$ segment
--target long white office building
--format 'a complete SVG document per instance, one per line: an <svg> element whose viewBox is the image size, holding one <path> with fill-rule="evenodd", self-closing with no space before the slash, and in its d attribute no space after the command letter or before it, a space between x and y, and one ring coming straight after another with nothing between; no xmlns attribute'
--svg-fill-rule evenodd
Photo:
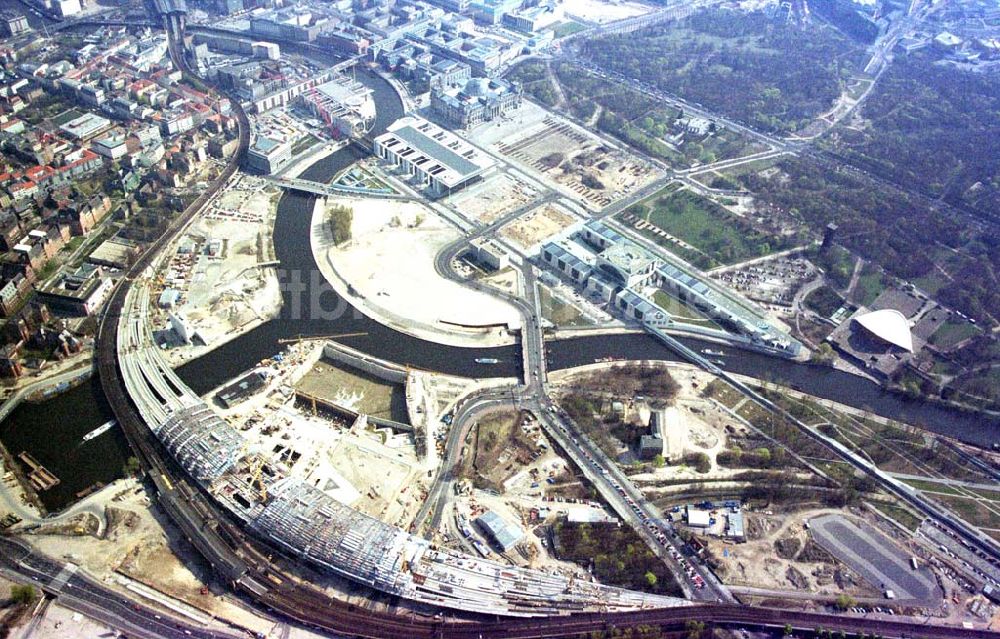
<svg viewBox="0 0 1000 639"><path fill-rule="evenodd" d="M374 139L374 151L378 157L401 169L435 194L442 195L472 183L495 169L496 163L492 158L455 135L424 119L410 116L398 120L388 127L387 132Z"/></svg>

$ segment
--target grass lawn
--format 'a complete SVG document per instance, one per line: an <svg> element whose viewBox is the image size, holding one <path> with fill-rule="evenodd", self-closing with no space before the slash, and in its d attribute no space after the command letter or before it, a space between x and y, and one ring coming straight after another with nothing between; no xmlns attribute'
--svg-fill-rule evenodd
<svg viewBox="0 0 1000 639"><path fill-rule="evenodd" d="M918 287L932 297L949 282L943 275L936 271L933 271L926 276L914 279L913 283Z"/></svg>
<svg viewBox="0 0 1000 639"><path fill-rule="evenodd" d="M704 259L696 261L697 265L703 268L721 264L726 264L766 255L772 251L768 238L743 227L722 207L707 199L687 190L682 190L665 194L661 192L626 210L671 235L695 247L704 253ZM647 229L644 233L655 239L659 237ZM666 239L659 238L669 249L672 245Z"/></svg>
<svg viewBox="0 0 1000 639"><path fill-rule="evenodd" d="M1000 399L1000 368L991 368L991 369L977 373L973 375L963 377L954 384L962 392L979 397L985 397L993 401Z"/></svg>
<svg viewBox="0 0 1000 639"><path fill-rule="evenodd" d="M766 150L764 145L753 142L745 136L729 130L721 129L714 134L704 139L701 143L705 153L711 155L706 160L711 162L751 155ZM692 161L699 158L691 157Z"/></svg>
<svg viewBox="0 0 1000 639"><path fill-rule="evenodd" d="M881 273L875 268L868 264L866 264L862 271L853 295L854 301L858 304L867 306L871 304L882 292L885 288L883 282Z"/></svg>
<svg viewBox="0 0 1000 639"><path fill-rule="evenodd" d="M936 346L943 349L949 349L964 340L974 336L979 333L979 329L974 325L967 321L959 319L949 319L936 330L930 338L930 342Z"/></svg>
<svg viewBox="0 0 1000 639"><path fill-rule="evenodd" d="M985 498L993 501L1000 502L1000 491L995 491L983 489L969 489L973 492Z"/></svg>
<svg viewBox="0 0 1000 639"><path fill-rule="evenodd" d="M733 178L770 169L780 162L781 157L756 160L751 161L724 169L719 172L722 175Z"/></svg>
<svg viewBox="0 0 1000 639"><path fill-rule="evenodd" d="M894 504L872 501L869 504L910 531L916 531L923 519L910 510Z"/></svg>
<svg viewBox="0 0 1000 639"><path fill-rule="evenodd" d="M949 485L935 482L931 480L926 480L904 479L902 481L922 491L952 495L956 496L961 494L957 489Z"/></svg>
<svg viewBox="0 0 1000 639"><path fill-rule="evenodd" d="M844 301L831 287L824 285L809 294L805 300L805 306L814 311L820 316L828 318L831 316L843 305Z"/></svg>
<svg viewBox="0 0 1000 639"><path fill-rule="evenodd" d="M720 380L716 379L711 381L705 389L703 393L705 397L709 397L714 399L726 407L731 408L740 402L746 396Z"/></svg>
<svg viewBox="0 0 1000 639"><path fill-rule="evenodd" d="M736 412L737 414L753 424L758 425L758 422L764 421L764 418L770 415L769 411L755 402L747 400Z"/></svg>
<svg viewBox="0 0 1000 639"><path fill-rule="evenodd" d="M474 436L474 446L468 454L464 455L462 461L463 467L461 475L470 479L478 474L487 474L495 467L500 456L510 445L513 432L518 420L518 412L511 410L505 410L490 414L479 421L475 427Z"/></svg>
<svg viewBox="0 0 1000 639"><path fill-rule="evenodd" d="M653 301L664 310L676 317L688 322L707 325L715 325L710 319L700 313L695 309L683 303L675 297L662 290L657 290L653 295Z"/></svg>
<svg viewBox="0 0 1000 639"><path fill-rule="evenodd" d="M585 326L593 323L573 305L565 302L553 295L548 287L539 286L542 316L557 326Z"/></svg>
<svg viewBox="0 0 1000 639"><path fill-rule="evenodd" d="M302 153L303 153L321 141L311 134L300 139L294 144L291 152L293 157Z"/></svg>
<svg viewBox="0 0 1000 639"><path fill-rule="evenodd" d="M53 125L58 127L63 125L74 119L81 117L83 114L75 109L69 109L52 118L50 120Z"/></svg>
<svg viewBox="0 0 1000 639"><path fill-rule="evenodd" d="M579 22L573 21L564 21L552 27L554 34L557 39L585 30L587 27Z"/></svg>
<svg viewBox="0 0 1000 639"><path fill-rule="evenodd" d="M932 355L933 367L930 372L936 375L955 376L962 372L962 370L960 366L950 361L941 359Z"/></svg>
<svg viewBox="0 0 1000 639"><path fill-rule="evenodd" d="M64 249L68 254L73 252L81 246L85 240L84 236L73 237L65 246Z"/></svg>
<svg viewBox="0 0 1000 639"><path fill-rule="evenodd" d="M994 528L1000 527L1000 512L994 512L985 503L975 499L946 495L935 495L934 498L940 501L972 525L981 527ZM987 502L998 511L1000 511L1000 503L994 502Z"/></svg>

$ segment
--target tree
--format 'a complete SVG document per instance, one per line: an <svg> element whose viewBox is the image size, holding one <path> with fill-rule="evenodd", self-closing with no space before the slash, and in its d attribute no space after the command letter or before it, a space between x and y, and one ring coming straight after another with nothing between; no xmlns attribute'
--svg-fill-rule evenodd
<svg viewBox="0 0 1000 639"><path fill-rule="evenodd" d="M705 623L700 621L692 620L686 621L685 627L687 631L686 639L701 639L702 634L705 629Z"/></svg>
<svg viewBox="0 0 1000 639"><path fill-rule="evenodd" d="M30 605L37 599L37 593L33 586L29 585L20 585L16 584L11 586L10 591L13 602L17 604Z"/></svg>
<svg viewBox="0 0 1000 639"><path fill-rule="evenodd" d="M650 588L654 588L656 585L658 580L656 575L650 571L647 571L644 576Z"/></svg>
<svg viewBox="0 0 1000 639"><path fill-rule="evenodd" d="M335 205L328 210L327 215L331 233L334 244L339 245L351 239L351 232L353 217L353 209L342 205Z"/></svg>
<svg viewBox="0 0 1000 639"><path fill-rule="evenodd" d="M665 464L665 460L662 454L658 454L654 456L652 462L653 466L657 468L662 468Z"/></svg>
<svg viewBox="0 0 1000 639"><path fill-rule="evenodd" d="M846 594L840 594L836 600L836 607L841 610L846 610L850 608L855 606L856 602L853 598Z"/></svg>
<svg viewBox="0 0 1000 639"><path fill-rule="evenodd" d="M835 353L831 345L827 342L823 342L819 346L811 355L811 362L818 363L829 364L835 359Z"/></svg>
<svg viewBox="0 0 1000 639"><path fill-rule="evenodd" d="M783 634L783 636L787 637L791 635L792 635L793 629L791 625L791 624L786 623L784 627Z"/></svg>
<svg viewBox="0 0 1000 639"><path fill-rule="evenodd" d="M703 474L709 472L711 469L711 462L707 454L703 452L694 453L693 460L696 472Z"/></svg>
<svg viewBox="0 0 1000 639"><path fill-rule="evenodd" d="M139 459L134 456L130 456L127 460L123 468L123 474L127 477L136 477L140 475L142 471L142 467Z"/></svg>
<svg viewBox="0 0 1000 639"><path fill-rule="evenodd" d="M756 456L760 461L761 466L766 467L770 465L772 456L770 449L764 447L756 448L754 452Z"/></svg>

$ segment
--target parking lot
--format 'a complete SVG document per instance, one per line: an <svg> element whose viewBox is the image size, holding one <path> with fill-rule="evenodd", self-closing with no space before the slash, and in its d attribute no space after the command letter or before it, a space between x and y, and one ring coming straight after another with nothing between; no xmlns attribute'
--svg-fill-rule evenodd
<svg viewBox="0 0 1000 639"><path fill-rule="evenodd" d="M911 567L909 555L879 532L865 525L859 525L839 515L824 515L810 521L813 537L821 545L875 586L884 591L891 590L897 600L920 604L934 605L942 596L937 587L932 574L925 566L915 570Z"/></svg>

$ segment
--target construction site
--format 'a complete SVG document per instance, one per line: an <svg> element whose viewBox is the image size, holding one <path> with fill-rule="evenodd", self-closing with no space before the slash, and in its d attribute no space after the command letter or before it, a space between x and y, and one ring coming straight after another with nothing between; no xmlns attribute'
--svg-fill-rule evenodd
<svg viewBox="0 0 1000 639"><path fill-rule="evenodd" d="M553 115L532 104L527 103L520 108L516 127L512 126L514 122L482 131L474 131L471 136L477 143L489 145L512 163L538 175L563 192L582 201L590 209L599 210L663 176L662 171L645 161L563 119ZM502 128L506 135L498 133Z"/></svg>
<svg viewBox="0 0 1000 639"><path fill-rule="evenodd" d="M784 591L791 593L799 591L815 593L833 599L843 593L855 599L881 598L883 594L878 585L869 583L817 543L809 533L807 522L809 518L823 514L840 513L836 511L818 509L789 513L774 511L746 513L746 542L736 545L721 538L705 537L701 540L718 563L720 572L727 584L777 593Z"/></svg>
<svg viewBox="0 0 1000 639"><path fill-rule="evenodd" d="M316 445L350 429L359 439L350 447L407 461L403 450L392 450L393 439L379 430L406 431L407 424L384 423L363 414L350 421L340 408L333 419L319 419L319 405L293 415L294 385L322 355L334 359L349 358L358 368L406 384L414 453L427 459L431 474L437 459L437 425L445 422L430 380L408 382L416 374L328 341L320 351L312 344L296 341L252 372L269 382L255 394L234 403L225 399L225 414L187 387L163 361L161 351L154 343L147 324L151 311L148 283L129 289L119 321L119 356L126 388L143 412L148 428L180 466L248 530L320 570L413 602L473 612L519 616L566 614L576 611L632 610L686 605L685 600L625 590L510 566L433 546L429 541L347 505L352 499L352 489L362 496L371 488L351 485ZM407 517L392 504L374 503L384 517ZM261 423L236 410L269 407ZM400 488L394 502L405 508L399 496L418 487ZM383 449L363 438L381 438ZM218 391L212 391L210 402L218 402Z"/></svg>
<svg viewBox="0 0 1000 639"><path fill-rule="evenodd" d="M239 453L236 474L245 478L245 486L259 486L257 493L224 488L222 493L240 504L271 500L267 480L281 472L356 512L403 529L410 528L425 499L443 447L447 427L441 420L476 384L468 380L374 364L342 348L317 340L290 343L286 351L255 369L268 379L266 386L229 409L219 410L249 441ZM447 502L442 526L433 537L448 548L511 565L557 573L573 580L587 577L578 565L560 561L552 555L552 544L545 534L520 534L510 547L498 546L487 533L469 524L489 510L515 530L541 530L568 516L574 521L618 521L602 504L586 499L587 489L574 474L571 464L554 452L532 415L502 412L476 426L462 456L461 480Z"/></svg>
<svg viewBox="0 0 1000 639"><path fill-rule="evenodd" d="M445 202L452 207L461 211L465 216L482 224L489 224L531 202L538 195L538 190L530 185L526 180L512 172L494 174L475 185L470 186L447 198Z"/></svg>
<svg viewBox="0 0 1000 639"><path fill-rule="evenodd" d="M550 239L581 219L578 215L573 213L569 208L558 204L544 204L511 222L499 231L500 236L506 239L529 254L536 253L540 244Z"/></svg>
<svg viewBox="0 0 1000 639"><path fill-rule="evenodd" d="M538 423L530 413L505 410L488 415L473 426L462 448L455 493L444 506L441 526L433 538L454 549L508 562L514 565L544 570L577 579L590 577L580 566L560 559L554 551L549 529L560 520L616 523L620 521L603 503L588 498L589 491L569 462L553 449ZM489 526L479 522L484 516Z"/></svg>
<svg viewBox="0 0 1000 639"><path fill-rule="evenodd" d="M405 387L401 384L396 384L328 359L320 359L298 382L295 387L302 395L316 398L321 402L340 406L356 412L399 421L407 421Z"/></svg>
<svg viewBox="0 0 1000 639"><path fill-rule="evenodd" d="M275 187L269 187L258 178L238 173L223 190L209 203L175 244L166 269L158 278L155 286L157 340L165 350L169 361L174 364L194 358L276 316L280 309L281 299L271 238L280 191Z"/></svg>
<svg viewBox="0 0 1000 639"><path fill-rule="evenodd" d="M407 534L398 527L349 506L348 482L332 467L325 468L318 452L286 456L279 450L276 458L269 456L270 441L251 437L246 441L204 409L196 406L173 413L157 431L168 449L175 449L191 468L192 475L203 478L214 495L253 531L324 569L380 590L419 602L472 611L520 615L567 613L574 610L633 608L680 605L681 601L568 580L562 576L510 567L433 547L427 540ZM307 420L290 420L278 428L296 429L277 436L285 443L315 445L320 437L326 441L353 436L335 431L337 427L351 430L362 439L366 420L361 415L354 424L313 421L319 437L309 438ZM357 440L351 447L378 454L376 443ZM418 488L409 483L396 494L401 494ZM381 517L392 517L394 513L382 508ZM378 499L377 491L369 487L371 499ZM385 473L384 460L379 465L379 473Z"/></svg>
<svg viewBox="0 0 1000 639"><path fill-rule="evenodd" d="M831 488L829 468L805 449L778 441L745 398L725 390L704 371L682 364L665 365L677 389L667 398L657 398L640 385L642 365L605 363L550 374L551 382L564 407L605 452L620 463L632 482L672 521L693 550L735 594L745 597L786 600L799 606L814 607L846 601L858 602L857 609L893 611L920 609L962 620L982 603L976 586L930 558L927 563L938 568L934 573L924 567L924 558L933 554L935 536L916 537L879 511L894 512L883 496L876 494L845 502L839 488ZM964 603L957 610L941 603L941 591L955 593L953 603ZM919 572L910 557L922 557Z"/></svg>

